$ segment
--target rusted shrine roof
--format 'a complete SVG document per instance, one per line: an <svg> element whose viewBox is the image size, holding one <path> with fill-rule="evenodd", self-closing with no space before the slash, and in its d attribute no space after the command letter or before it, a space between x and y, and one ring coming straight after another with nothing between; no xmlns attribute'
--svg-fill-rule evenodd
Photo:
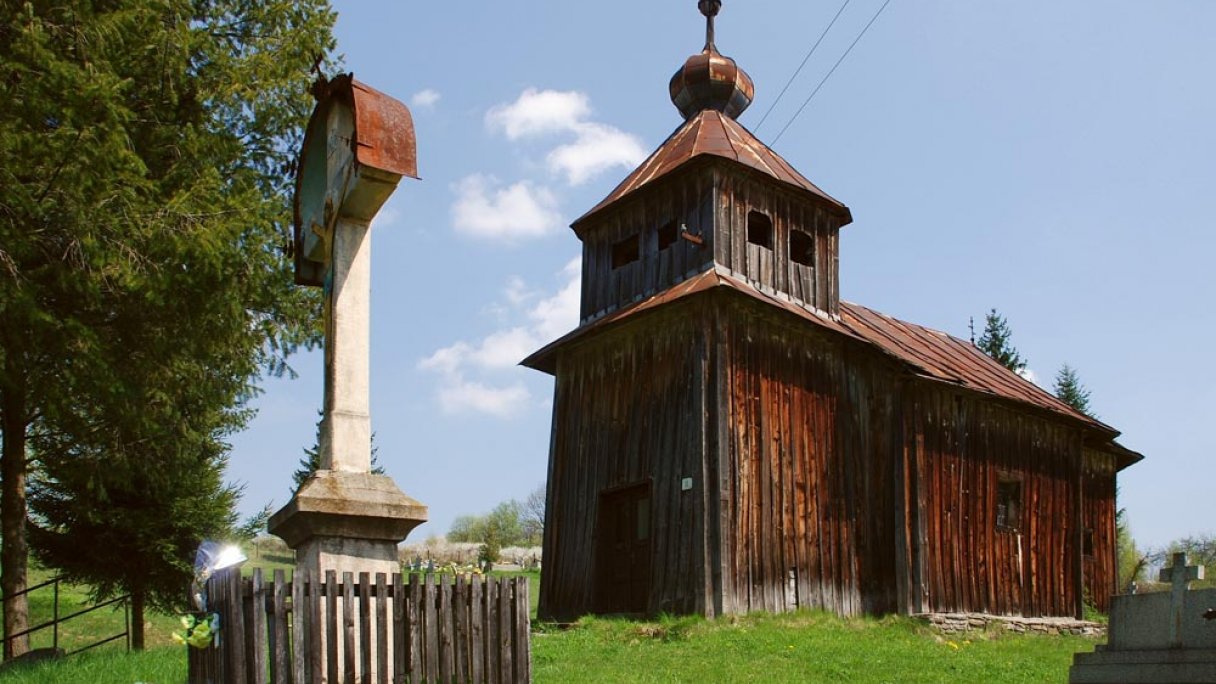
<svg viewBox="0 0 1216 684"><path fill-rule="evenodd" d="M766 294L727 272L719 269L708 271L646 299L623 308L582 326L539 350L523 361L522 365L551 374L556 372L556 351L593 331L683 298L719 287L724 287L777 307L828 330L868 344L908 366L919 376L1036 407L1079 421L1107 435L1096 448L1117 454L1121 468L1140 460L1142 456L1114 442L1117 430L1077 411L1033 383L1008 370L969 343L942 332L896 319L858 304L841 301L841 318L838 322L780 298Z"/></svg>
<svg viewBox="0 0 1216 684"><path fill-rule="evenodd" d="M839 210L851 221L851 214L846 206L820 189L733 119L718 111L704 110L686 121L644 162L620 183L608 196L588 212L574 222L576 226L605 208L664 176L698 156L709 155L725 158L747 166L795 188L812 194Z"/></svg>

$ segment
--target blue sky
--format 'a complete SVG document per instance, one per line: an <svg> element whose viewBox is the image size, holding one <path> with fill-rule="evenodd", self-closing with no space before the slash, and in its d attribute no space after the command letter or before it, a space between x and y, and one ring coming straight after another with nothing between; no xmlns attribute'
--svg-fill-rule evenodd
<svg viewBox="0 0 1216 684"><path fill-rule="evenodd" d="M1213 217L1216 213L1215 3L1202 0L1146 2L1114 0L962 2L894 0L774 148L801 172L851 208L855 221L841 232L841 295L894 316L967 338L969 318L996 306L1009 320L1017 347L1045 387L1065 361L1078 370L1100 418L1124 432L1121 442L1147 456L1119 477L1133 532L1141 544L1161 545L1178 536L1216 532L1216 431L1216 376L1209 348L1216 333ZM445 532L455 515L484 512L507 498L523 498L545 479L552 403L549 377L515 365L524 355L576 325L579 243L567 225L600 200L682 121L667 95L668 78L704 41L704 23L693 1L370 2L336 1L338 49L356 77L410 104L417 128L421 182L404 182L374 225L371 413L381 462L403 490L430 506L431 522L412 533L412 542ZM752 75L757 101L739 120L769 143L882 4L882 0L853 0L762 128L756 125L841 3L785 0L726 0L718 22L717 45ZM293 357L298 379L266 381L251 428L234 438L229 478L246 485L244 512L288 500L291 472L314 433L323 370L319 353Z"/></svg>

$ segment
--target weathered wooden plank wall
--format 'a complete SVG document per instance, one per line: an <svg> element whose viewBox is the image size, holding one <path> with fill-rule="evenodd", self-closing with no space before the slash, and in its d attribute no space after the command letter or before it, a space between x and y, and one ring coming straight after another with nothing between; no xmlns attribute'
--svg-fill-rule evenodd
<svg viewBox="0 0 1216 684"><path fill-rule="evenodd" d="M1085 448L1083 489L1084 495L1083 526L1092 532L1093 552L1084 558L1084 573L1086 598L1098 611L1106 612L1109 608L1111 596L1121 592L1123 588L1118 586L1118 560L1116 522L1117 505L1116 498L1116 463L1113 455Z"/></svg>
<svg viewBox="0 0 1216 684"><path fill-rule="evenodd" d="M712 207L712 176L707 173L664 179L582 228L583 248L583 282L581 305L581 320L605 313L658 292L710 266L713 258L714 213ZM639 261L613 269L613 245L633 237L639 240ZM660 229L674 221L677 229L683 226L703 244L681 238L660 250L658 235Z"/></svg>
<svg viewBox="0 0 1216 684"><path fill-rule="evenodd" d="M1081 459L1081 430L963 392L917 382L904 404L917 431L910 435L909 448L914 451L925 529L920 549L925 563L926 611L971 611L1030 616L1074 615L1079 588L1074 579L1080 557L1076 544L1079 522L1074 513ZM1022 511L1015 525L999 529L996 522L997 500L1001 479L1020 483Z"/></svg>
<svg viewBox="0 0 1216 684"><path fill-rule="evenodd" d="M557 375L544 547L545 569L541 579L540 616L565 621L595 610L597 515L602 494L607 490L650 481L652 550L648 611L706 612L706 548L702 523L706 498L704 467L706 321L693 301L629 322L590 341L560 358ZM681 492L681 479L691 476L694 488Z"/></svg>
<svg viewBox="0 0 1216 684"><path fill-rule="evenodd" d="M878 360L851 356L840 341L803 326L788 326L775 316L743 304L722 307L719 331L723 335L728 403L717 416L726 422L726 467L738 476L723 480L722 548L723 612L780 611L796 606L825 608L843 614L891 612L896 609L896 484L892 476L898 445L892 430L895 419L890 371Z"/></svg>
<svg viewBox="0 0 1216 684"><path fill-rule="evenodd" d="M741 275L762 291L784 293L799 302L835 315L839 315L838 276L836 241L842 219L829 214L823 207L773 181L759 178L754 173L720 164L715 169L718 216L718 228L713 251L716 262ZM772 249L748 243L748 214L753 211L761 212L773 222ZM802 231L813 239L813 265L808 267L791 261L789 247L790 233L795 230Z"/></svg>

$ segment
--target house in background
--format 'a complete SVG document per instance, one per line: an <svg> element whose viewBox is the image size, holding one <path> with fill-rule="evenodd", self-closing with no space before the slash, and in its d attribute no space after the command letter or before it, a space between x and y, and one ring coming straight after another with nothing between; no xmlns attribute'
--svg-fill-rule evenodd
<svg viewBox="0 0 1216 684"><path fill-rule="evenodd" d="M1080 616L1086 600L1103 611L1116 587L1115 474L1143 457L1116 444L1117 430L1074 410L965 342L839 299L837 232L851 221L850 210L804 177L734 120L753 98L752 80L712 44L712 21L720 2L701 1L711 27L706 49L688 60L671 81L671 96L686 121L604 200L572 225L583 244L581 323L576 330L528 357L524 365L556 376L539 614L563 621L588 613L700 613L708 616L817 606L843 614L965 611L1030 616Z"/></svg>

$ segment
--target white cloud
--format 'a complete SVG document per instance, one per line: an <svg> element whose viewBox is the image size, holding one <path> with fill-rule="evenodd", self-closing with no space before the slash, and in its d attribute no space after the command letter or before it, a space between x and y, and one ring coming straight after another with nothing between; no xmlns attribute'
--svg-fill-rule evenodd
<svg viewBox="0 0 1216 684"><path fill-rule="evenodd" d="M413 95L410 102L415 108L424 109L431 109L438 103L441 98L441 94L436 90L428 88L418 92Z"/></svg>
<svg viewBox="0 0 1216 684"><path fill-rule="evenodd" d="M574 134L574 141L554 148L545 159L550 172L564 176L569 185L580 185L597 175L618 166L628 169L638 165L647 155L639 138L610 125L590 120L591 111L588 95L575 91L538 90L532 87L524 91L515 102L492 108L486 115L487 126L492 130L501 131L511 140L543 135Z"/></svg>
<svg viewBox="0 0 1216 684"><path fill-rule="evenodd" d="M523 180L502 188L494 178L475 173L463 179L454 186L457 198L452 207L453 226L456 231L474 236L505 240L538 237L548 233L560 226L561 218L556 209L558 201L550 190Z"/></svg>
<svg viewBox="0 0 1216 684"><path fill-rule="evenodd" d="M475 342L459 341L438 350L418 362L418 368L436 373L440 377L436 394L443 412L451 414L480 413L496 417L511 417L528 406L532 397L523 383L503 381L502 375L526 372L515 367L523 358L575 327L578 323L581 270L581 259L575 258L566 264L559 274L562 282L555 292L547 293L531 289L518 277L510 278L502 291L507 304L502 309L512 313L517 320Z"/></svg>
<svg viewBox="0 0 1216 684"><path fill-rule="evenodd" d="M575 91L538 90L533 87L525 90L515 102L494 107L485 115L486 124L492 129L502 130L510 140L516 140L525 136L546 134L569 131L591 114L589 99L585 94Z"/></svg>
<svg viewBox="0 0 1216 684"><path fill-rule="evenodd" d="M479 382L470 382L458 377L454 382L449 383L439 389L438 396L441 408L447 414L459 414L469 411L478 412L502 418L507 418L517 414L525 407L530 397L530 393L520 382L504 387L492 387Z"/></svg>
<svg viewBox="0 0 1216 684"><path fill-rule="evenodd" d="M575 257L561 271L567 282L556 294L537 303L527 314L533 322L534 337L542 344L546 344L577 326L580 312L581 276L581 258Z"/></svg>

